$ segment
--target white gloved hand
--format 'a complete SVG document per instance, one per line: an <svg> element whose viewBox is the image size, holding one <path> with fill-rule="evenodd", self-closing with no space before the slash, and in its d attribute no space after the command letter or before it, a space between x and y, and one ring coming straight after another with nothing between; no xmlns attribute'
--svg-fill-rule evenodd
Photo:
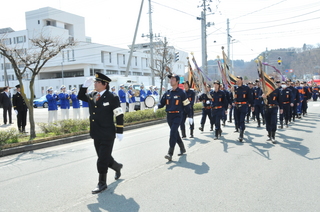
<svg viewBox="0 0 320 212"><path fill-rule="evenodd" d="M153 108L154 110L154 112L155 114L158 109L158 106L157 105Z"/></svg>
<svg viewBox="0 0 320 212"><path fill-rule="evenodd" d="M18 115L18 111L16 110L14 110L16 114L17 115Z"/></svg>
<svg viewBox="0 0 320 212"><path fill-rule="evenodd" d="M83 84L83 87L88 88L86 87L90 87L94 82L94 79L92 78L87 78Z"/></svg>
<svg viewBox="0 0 320 212"><path fill-rule="evenodd" d="M188 118L190 126L191 125L193 124L193 118Z"/></svg>
<svg viewBox="0 0 320 212"><path fill-rule="evenodd" d="M116 137L120 142L123 138L123 134L116 133Z"/></svg>

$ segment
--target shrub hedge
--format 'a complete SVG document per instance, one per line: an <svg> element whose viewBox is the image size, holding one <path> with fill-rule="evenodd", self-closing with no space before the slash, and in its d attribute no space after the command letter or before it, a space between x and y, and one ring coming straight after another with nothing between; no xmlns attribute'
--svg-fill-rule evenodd
<svg viewBox="0 0 320 212"><path fill-rule="evenodd" d="M89 119L78 119L76 120L70 119L66 120L62 120L52 123L37 123L41 131L45 134L52 137L62 135L73 133L86 132L89 130ZM156 120L165 118L166 116L165 108L160 108L155 114L153 109L149 109L142 111L137 111L124 114L124 121L125 125L128 125L136 123L140 123L149 120ZM0 150L4 144L8 144L20 142L20 138L26 135L19 133L16 129L12 128L6 131L0 131ZM197 102L194 106L194 111L198 111L202 109L202 104Z"/></svg>

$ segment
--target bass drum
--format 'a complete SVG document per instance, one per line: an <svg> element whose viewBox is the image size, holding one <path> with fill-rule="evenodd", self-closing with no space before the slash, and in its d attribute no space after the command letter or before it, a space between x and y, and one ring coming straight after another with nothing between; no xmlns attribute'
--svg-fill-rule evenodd
<svg viewBox="0 0 320 212"><path fill-rule="evenodd" d="M144 103L147 108L152 108L156 105L156 101L154 97L155 96L150 95L152 96L147 96L145 99Z"/></svg>

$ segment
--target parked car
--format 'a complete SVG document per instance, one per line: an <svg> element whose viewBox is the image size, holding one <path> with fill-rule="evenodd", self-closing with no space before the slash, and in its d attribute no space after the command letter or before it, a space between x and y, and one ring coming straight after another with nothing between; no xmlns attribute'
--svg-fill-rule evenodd
<svg viewBox="0 0 320 212"><path fill-rule="evenodd" d="M43 96L39 98L34 100L33 103L33 107L35 108L39 107L48 108L48 102L46 98L46 95ZM57 105L60 106L60 101L57 101Z"/></svg>

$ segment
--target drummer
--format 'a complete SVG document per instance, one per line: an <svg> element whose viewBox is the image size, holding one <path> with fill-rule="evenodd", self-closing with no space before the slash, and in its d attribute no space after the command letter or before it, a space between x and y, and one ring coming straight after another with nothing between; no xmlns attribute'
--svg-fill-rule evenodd
<svg viewBox="0 0 320 212"><path fill-rule="evenodd" d="M142 83L140 86L140 94L139 92L140 100L140 108L141 112L143 110L145 110L145 101L146 95L147 97L145 90L144 91L144 86Z"/></svg>

